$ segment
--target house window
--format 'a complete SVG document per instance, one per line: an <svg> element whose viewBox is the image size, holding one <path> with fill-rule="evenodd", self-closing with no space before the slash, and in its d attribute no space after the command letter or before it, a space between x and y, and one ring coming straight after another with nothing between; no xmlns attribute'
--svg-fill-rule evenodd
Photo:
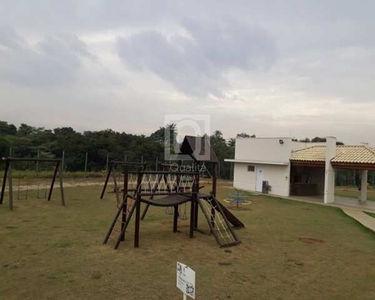
<svg viewBox="0 0 375 300"><path fill-rule="evenodd" d="M254 172L255 171L255 167L253 166L249 166L251 165L247 166L247 171L250 172Z"/></svg>

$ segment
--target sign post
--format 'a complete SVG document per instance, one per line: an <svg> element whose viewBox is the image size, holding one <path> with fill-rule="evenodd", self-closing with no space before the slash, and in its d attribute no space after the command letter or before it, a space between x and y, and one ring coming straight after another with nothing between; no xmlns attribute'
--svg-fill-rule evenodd
<svg viewBox="0 0 375 300"><path fill-rule="evenodd" d="M187 300L187 296L191 297L191 298L195 299L195 271L194 271L190 268L184 264L177 262L177 286L183 293L183 300Z"/></svg>

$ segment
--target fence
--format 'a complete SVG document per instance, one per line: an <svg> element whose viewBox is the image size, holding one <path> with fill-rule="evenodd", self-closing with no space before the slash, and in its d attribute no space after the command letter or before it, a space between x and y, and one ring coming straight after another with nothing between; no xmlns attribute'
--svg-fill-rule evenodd
<svg viewBox="0 0 375 300"><path fill-rule="evenodd" d="M111 153L106 151L99 151L94 153L84 152L71 152L62 150L53 155L47 151L40 151L37 149L34 154L34 158L61 158L65 178L102 178L106 176L111 161L138 162L147 162L147 170L157 170L159 163L165 163L165 162L161 155L152 157L148 156L139 156L128 154ZM28 179L40 177L41 175L45 176L52 175L53 170L48 170L35 163L27 163L19 162L13 166L14 173L13 178L23 178ZM19 155L23 152L11 147L9 156L16 157L26 157ZM4 161L0 165L0 170L3 170L5 165ZM0 177L0 182L3 180Z"/></svg>

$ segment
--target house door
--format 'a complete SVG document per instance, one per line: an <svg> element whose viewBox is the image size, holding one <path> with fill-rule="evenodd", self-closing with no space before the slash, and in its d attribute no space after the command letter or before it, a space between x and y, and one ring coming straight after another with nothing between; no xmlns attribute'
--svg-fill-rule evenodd
<svg viewBox="0 0 375 300"><path fill-rule="evenodd" d="M258 192L262 192L262 188L264 177L264 168L259 166L258 168L257 166L256 181L256 191Z"/></svg>

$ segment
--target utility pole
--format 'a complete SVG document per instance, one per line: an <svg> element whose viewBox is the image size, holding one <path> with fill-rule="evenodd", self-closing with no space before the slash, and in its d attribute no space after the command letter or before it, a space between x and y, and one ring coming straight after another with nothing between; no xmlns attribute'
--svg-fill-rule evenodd
<svg viewBox="0 0 375 300"><path fill-rule="evenodd" d="M36 175L38 179L39 177L39 161L37 161L36 164ZM40 151L38 147L37 152L37 159L41 158L40 157Z"/></svg>
<svg viewBox="0 0 375 300"><path fill-rule="evenodd" d="M65 169L65 151L62 152L62 157L61 168L64 173Z"/></svg>

